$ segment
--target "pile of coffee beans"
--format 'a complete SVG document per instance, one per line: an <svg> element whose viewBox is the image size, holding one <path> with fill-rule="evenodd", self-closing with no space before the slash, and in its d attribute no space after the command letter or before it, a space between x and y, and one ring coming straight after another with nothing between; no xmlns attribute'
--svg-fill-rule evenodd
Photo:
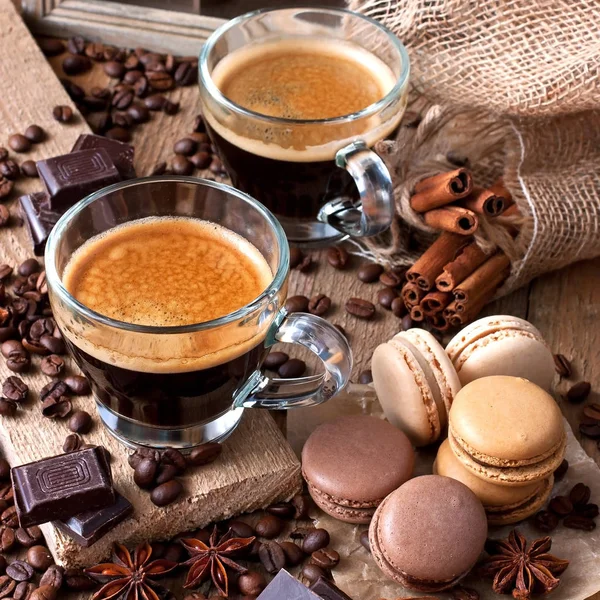
<svg viewBox="0 0 600 600"><path fill-rule="evenodd" d="M576 483L567 496L558 495L551 499L546 510L538 512L532 519L534 526L541 531L548 533L554 530L562 520L563 525L568 528L589 532L596 529L596 518L600 512L597 504L590 503L591 491L589 487L582 483Z"/></svg>
<svg viewBox="0 0 600 600"><path fill-rule="evenodd" d="M294 378L301 377L306 372L306 363L300 359L290 358L287 353L279 351L271 351L263 363L264 368L277 373L281 378Z"/></svg>
<svg viewBox="0 0 600 600"><path fill-rule="evenodd" d="M171 448L161 451L148 448L139 448L128 457L129 466L134 470L133 480L139 488L150 491L150 498L155 505L160 507L169 505L177 499L183 491L183 486L177 477L183 475L188 468L206 465L215 461L221 454L223 448L220 444L212 442L204 444L193 449L189 455L185 456L176 449Z"/></svg>

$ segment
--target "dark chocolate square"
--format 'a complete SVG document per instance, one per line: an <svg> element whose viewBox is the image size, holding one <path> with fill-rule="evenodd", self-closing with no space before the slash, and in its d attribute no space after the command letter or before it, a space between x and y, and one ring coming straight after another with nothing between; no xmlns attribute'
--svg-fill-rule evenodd
<svg viewBox="0 0 600 600"><path fill-rule="evenodd" d="M62 216L62 212L57 211L50 209L49 197L44 191L32 194L23 196L19 198L20 211L28 230L29 235L32 241L35 256L43 256L47 239L52 229L58 220Z"/></svg>
<svg viewBox="0 0 600 600"><path fill-rule="evenodd" d="M319 596L322 600L353 600L340 589L330 580L320 577L319 579L310 585L309 589Z"/></svg>
<svg viewBox="0 0 600 600"><path fill-rule="evenodd" d="M72 152L89 149L103 148L108 152L116 167L123 179L130 179L137 177L134 167L134 147L128 144L114 140L109 139L105 137L92 134L81 134L77 140L71 151Z"/></svg>
<svg viewBox="0 0 600 600"><path fill-rule="evenodd" d="M108 152L103 148L87 149L39 161L36 164L40 176L50 197L50 205L53 210L64 211L91 193L121 180L121 177Z"/></svg>
<svg viewBox="0 0 600 600"><path fill-rule="evenodd" d="M28 527L55 520L65 520L84 511L102 508L115 503L115 493L113 488L110 467L107 461L104 449L100 447L93 447L79 451L47 458L31 463L12 468L11 475L16 509L21 527Z"/></svg>

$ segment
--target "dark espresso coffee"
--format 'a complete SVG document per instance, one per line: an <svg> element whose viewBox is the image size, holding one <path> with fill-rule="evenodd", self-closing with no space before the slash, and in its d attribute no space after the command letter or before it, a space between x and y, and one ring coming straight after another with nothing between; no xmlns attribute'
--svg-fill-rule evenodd
<svg viewBox="0 0 600 600"><path fill-rule="evenodd" d="M357 197L356 186L348 173L335 165L335 157L338 150L358 138L370 146L389 135L399 123L401 112L384 122L377 116L363 118L356 114L382 99L394 86L396 79L390 68L376 56L354 44L341 40L313 38L294 38L243 47L232 52L217 64L211 75L212 80L227 99L249 111L279 120L272 127L249 114L246 118L222 118L205 107L205 117L209 131L235 186L258 199L279 216L300 219L314 219L320 207L327 201L344 196ZM349 115L357 117L338 122L326 120Z"/></svg>
<svg viewBox="0 0 600 600"><path fill-rule="evenodd" d="M216 224L190 218L149 218L119 226L90 240L75 253L64 270L63 282L67 290L81 303L100 314L125 323L163 328L203 323L225 316L250 303L266 289L272 280L271 270L259 250L242 237ZM70 349L84 373L89 377L97 399L119 415L159 427L184 427L209 421L229 410L237 388L260 364L266 353L263 343L264 331L251 322L184 334L172 333L167 330L141 332L107 326L88 330L67 326L62 330Z"/></svg>

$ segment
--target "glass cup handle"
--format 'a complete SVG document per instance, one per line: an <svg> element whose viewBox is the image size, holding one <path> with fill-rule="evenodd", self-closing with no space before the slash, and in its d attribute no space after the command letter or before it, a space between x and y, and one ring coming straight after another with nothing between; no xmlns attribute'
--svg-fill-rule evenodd
<svg viewBox="0 0 600 600"><path fill-rule="evenodd" d="M235 407L278 409L287 409L295 407L317 405L339 393L349 382L352 366L352 353L346 338L334 327L322 318L307 313L296 313L288 314L282 310L273 325L267 342L270 346L276 341L299 344L309 349L322 360L325 370L323 374L292 379L269 378L259 371L255 371L234 399Z"/></svg>
<svg viewBox="0 0 600 600"><path fill-rule="evenodd" d="M348 145L337 152L335 161L337 166L346 169L353 178L361 197L357 203L346 197L333 200L324 205L319 212L318 219L353 237L366 237L379 234L388 229L392 222L394 214L394 199L391 175L382 160L374 151L370 150L364 141L359 140Z"/></svg>

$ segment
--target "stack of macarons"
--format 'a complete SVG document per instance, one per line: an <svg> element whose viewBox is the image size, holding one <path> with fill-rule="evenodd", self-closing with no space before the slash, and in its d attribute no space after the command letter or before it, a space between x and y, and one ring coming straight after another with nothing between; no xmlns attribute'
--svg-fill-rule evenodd
<svg viewBox="0 0 600 600"><path fill-rule="evenodd" d="M437 474L455 478L469 487L483 503L490 523L499 525L517 522L537 512L547 499L552 488L553 474L563 460L566 444L566 436L561 412L555 401L545 390L525 379L511 376L493 376L477 379L468 384L457 394L449 414L448 440L440 447L434 468Z"/></svg>
<svg viewBox="0 0 600 600"><path fill-rule="evenodd" d="M397 334L389 341L377 347L372 358L373 383L386 417L390 423L403 430L415 446L423 446L435 442L446 430L448 412L457 393L461 387L457 373L441 345L430 333L422 329L415 328Z"/></svg>
<svg viewBox="0 0 600 600"><path fill-rule="evenodd" d="M412 477L415 457L412 445L404 433L384 420L364 415L351 415L326 422L317 427L307 440L302 451L302 469L310 494L318 506L326 513L340 520L351 523L369 523L376 509L385 497Z"/></svg>

